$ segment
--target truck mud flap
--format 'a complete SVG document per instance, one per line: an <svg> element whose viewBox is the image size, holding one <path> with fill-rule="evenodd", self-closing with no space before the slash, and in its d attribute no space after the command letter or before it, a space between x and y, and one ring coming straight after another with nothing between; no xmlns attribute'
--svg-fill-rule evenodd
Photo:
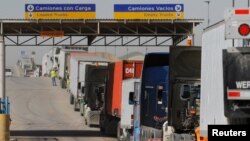
<svg viewBox="0 0 250 141"><path fill-rule="evenodd" d="M187 134L174 134L176 133L170 135L170 141L195 141L195 136L194 136Z"/></svg>
<svg viewBox="0 0 250 141"><path fill-rule="evenodd" d="M100 111L87 111L86 120L86 125L89 126L98 126L99 125L100 117Z"/></svg>

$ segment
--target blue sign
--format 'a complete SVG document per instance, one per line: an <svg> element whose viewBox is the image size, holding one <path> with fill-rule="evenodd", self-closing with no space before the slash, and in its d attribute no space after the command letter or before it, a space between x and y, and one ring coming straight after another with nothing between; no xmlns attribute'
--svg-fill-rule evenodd
<svg viewBox="0 0 250 141"><path fill-rule="evenodd" d="M25 12L95 12L96 9L95 4L25 4Z"/></svg>
<svg viewBox="0 0 250 141"><path fill-rule="evenodd" d="M184 12L184 4L115 4L114 7L114 12Z"/></svg>
<svg viewBox="0 0 250 141"><path fill-rule="evenodd" d="M184 4L115 4L114 7L114 18L117 19L184 19Z"/></svg>

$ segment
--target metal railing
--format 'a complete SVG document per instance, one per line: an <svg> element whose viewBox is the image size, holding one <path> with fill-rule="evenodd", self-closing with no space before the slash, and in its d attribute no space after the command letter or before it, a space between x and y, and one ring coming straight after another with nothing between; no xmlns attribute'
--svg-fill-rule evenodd
<svg viewBox="0 0 250 141"><path fill-rule="evenodd" d="M9 99L10 98L6 97L2 99L0 97L0 114L9 114L10 112L10 106Z"/></svg>

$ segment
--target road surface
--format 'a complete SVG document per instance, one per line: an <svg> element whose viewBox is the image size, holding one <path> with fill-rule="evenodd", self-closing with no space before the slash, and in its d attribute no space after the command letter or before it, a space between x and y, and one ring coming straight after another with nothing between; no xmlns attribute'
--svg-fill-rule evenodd
<svg viewBox="0 0 250 141"><path fill-rule="evenodd" d="M69 105L69 96L67 92L58 86L52 87L50 78L39 78L17 77L14 76L6 79L6 95L10 97L11 109L11 138L15 138L19 141L40 141L44 140L49 141L82 141L86 140L97 141L113 141L117 140L113 137L103 137L99 131L99 129L94 127L90 128L85 126L82 118L79 112L74 112L73 105Z"/></svg>

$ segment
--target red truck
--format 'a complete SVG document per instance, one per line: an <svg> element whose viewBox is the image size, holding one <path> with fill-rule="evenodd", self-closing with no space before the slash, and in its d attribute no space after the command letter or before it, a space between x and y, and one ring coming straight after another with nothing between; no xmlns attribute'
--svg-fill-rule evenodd
<svg viewBox="0 0 250 141"><path fill-rule="evenodd" d="M136 60L122 60L124 61L119 61L114 63L110 63L108 66L108 73L105 98L104 107L101 113L100 118L100 129L104 134L108 134L111 135L117 134L118 139L123 138L123 135L121 138L121 133L125 132L125 134L130 133L130 130L132 130L133 110L133 105L129 105L129 93L134 92L134 83L140 79L142 70L143 62L144 61ZM124 131L120 131L120 129L122 130Z"/></svg>

